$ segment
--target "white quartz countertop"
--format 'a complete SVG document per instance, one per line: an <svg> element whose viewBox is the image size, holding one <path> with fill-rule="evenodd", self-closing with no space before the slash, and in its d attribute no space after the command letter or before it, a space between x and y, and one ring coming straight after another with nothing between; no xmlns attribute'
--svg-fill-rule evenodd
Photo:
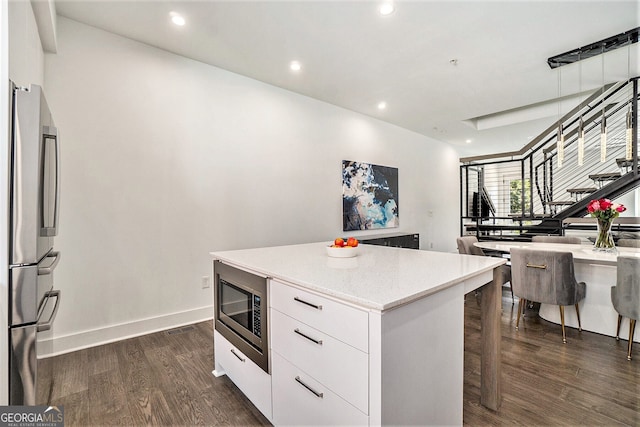
<svg viewBox="0 0 640 427"><path fill-rule="evenodd" d="M624 247L617 247L615 252L608 253L606 252L594 252L592 244L567 244L539 242L507 242L483 241L474 244L476 246L485 249L493 250L507 253L513 248L524 248L536 250L552 251L571 252L575 262L581 262L605 265L616 265L618 256L640 257L640 248Z"/></svg>
<svg viewBox="0 0 640 427"><path fill-rule="evenodd" d="M325 249L329 242L228 251L211 252L212 257L225 263L329 295L368 308L383 311L432 294L490 270L506 262L505 259L369 245L360 245L358 256L351 258L330 258Z"/></svg>

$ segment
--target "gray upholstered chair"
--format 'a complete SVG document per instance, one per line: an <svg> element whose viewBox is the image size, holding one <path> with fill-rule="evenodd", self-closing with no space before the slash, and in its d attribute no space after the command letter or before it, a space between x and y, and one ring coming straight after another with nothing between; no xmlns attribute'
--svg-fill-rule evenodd
<svg viewBox="0 0 640 427"><path fill-rule="evenodd" d="M617 277L616 286L611 287L611 299L615 310L619 313L616 334L616 340L619 340L620 329L622 317L626 317L630 319L630 327L627 359L631 360L633 338L636 320L640 319L640 258L623 256L618 256L617 261Z"/></svg>
<svg viewBox="0 0 640 427"><path fill-rule="evenodd" d="M640 248L640 239L617 239L619 240L615 243L620 247L629 247Z"/></svg>
<svg viewBox="0 0 640 427"><path fill-rule="evenodd" d="M484 256L486 255L483 250L475 245L479 240L474 236L464 236L462 237L458 237L456 240L459 254L463 254Z"/></svg>
<svg viewBox="0 0 640 427"><path fill-rule="evenodd" d="M482 256L487 256L482 249L474 245L474 244L478 242L477 238L474 236L464 236L457 238L457 246L459 254L475 255ZM509 264L505 264L500 267L502 270L504 283L511 282L511 268ZM514 301L514 296L513 289L511 289L512 301Z"/></svg>
<svg viewBox="0 0 640 427"><path fill-rule="evenodd" d="M532 242L547 243L573 244L581 244L582 240L578 237L564 236L542 236L532 236Z"/></svg>
<svg viewBox="0 0 640 427"><path fill-rule="evenodd" d="M520 297L516 326L517 330L523 305L527 300L541 303L559 305L563 340L566 344L566 337L564 321L564 306L575 305L579 329L582 330L580 320L578 303L586 296L586 283L576 281L574 273L573 253L516 248L511 248L512 280L511 284L515 295Z"/></svg>

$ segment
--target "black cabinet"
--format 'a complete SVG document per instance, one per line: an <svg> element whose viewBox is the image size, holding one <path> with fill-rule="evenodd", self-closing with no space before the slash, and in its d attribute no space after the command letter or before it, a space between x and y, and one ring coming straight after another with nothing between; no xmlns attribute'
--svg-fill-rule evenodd
<svg viewBox="0 0 640 427"><path fill-rule="evenodd" d="M359 239L360 243L366 244L413 249L419 249L419 234L415 233L410 234L393 234L376 236L366 237L362 236Z"/></svg>

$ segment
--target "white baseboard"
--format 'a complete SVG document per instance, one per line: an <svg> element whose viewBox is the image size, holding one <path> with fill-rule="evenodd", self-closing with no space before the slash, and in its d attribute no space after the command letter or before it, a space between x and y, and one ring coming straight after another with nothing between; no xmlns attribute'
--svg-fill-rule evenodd
<svg viewBox="0 0 640 427"><path fill-rule="evenodd" d="M38 342L38 358L45 358L118 341L160 331L179 327L203 321L211 320L213 316L213 306L207 306L196 309L122 323L60 336L56 336Z"/></svg>

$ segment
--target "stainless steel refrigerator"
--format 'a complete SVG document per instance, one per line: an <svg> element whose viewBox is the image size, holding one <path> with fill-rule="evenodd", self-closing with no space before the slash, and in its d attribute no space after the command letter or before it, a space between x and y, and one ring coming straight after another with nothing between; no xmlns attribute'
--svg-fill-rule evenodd
<svg viewBox="0 0 640 427"><path fill-rule="evenodd" d="M57 130L55 126L41 87L32 84L29 88L16 87L11 81L11 96L9 190L9 318L9 405L48 404L52 374L40 371L37 356L38 333L51 329L60 303L60 291L53 288L53 274L61 255L53 249L54 238L57 234L60 205L60 150Z"/></svg>

